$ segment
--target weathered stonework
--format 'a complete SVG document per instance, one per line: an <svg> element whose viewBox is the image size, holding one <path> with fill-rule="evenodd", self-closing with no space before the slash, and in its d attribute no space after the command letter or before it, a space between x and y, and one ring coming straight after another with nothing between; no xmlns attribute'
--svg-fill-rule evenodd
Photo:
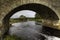
<svg viewBox="0 0 60 40"><path fill-rule="evenodd" d="M24 4L33 3L37 3L47 6L53 10L59 18L60 20L60 0L0 0L0 31L3 27L4 29L3 24L4 23L2 23L4 18L10 11L19 6ZM56 23L59 23L60 25L59 21ZM0 33L1 35L1 30ZM57 29L58 29L58 28L57 27Z"/></svg>

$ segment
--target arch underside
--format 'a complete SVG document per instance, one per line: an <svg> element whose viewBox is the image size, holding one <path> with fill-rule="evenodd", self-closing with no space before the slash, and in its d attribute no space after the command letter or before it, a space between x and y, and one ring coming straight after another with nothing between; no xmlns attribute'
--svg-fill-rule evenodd
<svg viewBox="0 0 60 40"><path fill-rule="evenodd" d="M12 10L10 10L12 11L8 13L4 19L8 18L6 19L8 19L16 12L23 10L30 10L34 11L39 14L40 14L40 15L42 19L55 20L59 20L58 16L57 15L53 10L46 6L39 4L33 3L28 4L22 5Z"/></svg>
<svg viewBox="0 0 60 40"><path fill-rule="evenodd" d="M3 22L4 25L6 29L9 28L9 20L12 15L17 12L23 10L30 10L34 11L39 14L40 14L41 18L44 19L51 20L52 21L59 20L58 16L56 14L53 10L46 6L39 4L33 3L29 3L31 4L25 4L18 7L12 10L4 17Z"/></svg>
<svg viewBox="0 0 60 40"><path fill-rule="evenodd" d="M53 21L59 20L58 16L57 15L53 10L46 6L39 4L33 3L29 3L31 4L25 4L18 7L12 10L5 16L3 20L3 24L5 28L5 33L8 31L9 27L9 20L11 16L15 13L19 11L25 10L29 10L34 11L39 14L40 14L41 18L44 19L50 20Z"/></svg>
<svg viewBox="0 0 60 40"><path fill-rule="evenodd" d="M12 15L16 12L23 10L30 10L34 11L40 15L42 19L45 19L53 21L58 20L59 20L58 16L56 14L53 10L46 6L39 4L33 3L29 3L31 4L25 4L18 7L12 10L4 17L3 21L4 25L5 23L8 24L9 24L9 20Z"/></svg>

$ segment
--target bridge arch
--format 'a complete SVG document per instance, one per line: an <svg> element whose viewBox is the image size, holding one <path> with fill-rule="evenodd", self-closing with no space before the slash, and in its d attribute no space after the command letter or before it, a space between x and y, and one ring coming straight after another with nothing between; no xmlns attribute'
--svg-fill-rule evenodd
<svg viewBox="0 0 60 40"><path fill-rule="evenodd" d="M44 5L35 3L31 3L27 4L21 5L20 6L16 8L11 11L5 16L3 20L3 24L5 28L6 33L9 28L9 20L12 15L16 12L23 10L30 10L35 11L35 12L40 14L40 15L43 19L54 20L59 20L59 19L55 12L50 8Z"/></svg>
<svg viewBox="0 0 60 40"><path fill-rule="evenodd" d="M35 11L35 12L40 14L40 15L43 19L54 20L58 20L59 19L55 12L53 10L46 6L41 4L33 3L29 3L31 4L25 4L20 6L16 8L11 11L4 17L3 21L4 25L5 23L8 24L9 22L10 17L16 12L23 10L30 10Z"/></svg>

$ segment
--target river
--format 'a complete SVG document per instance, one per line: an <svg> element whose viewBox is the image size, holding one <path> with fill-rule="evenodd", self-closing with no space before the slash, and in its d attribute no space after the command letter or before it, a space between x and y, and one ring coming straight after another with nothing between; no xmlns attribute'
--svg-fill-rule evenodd
<svg viewBox="0 0 60 40"><path fill-rule="evenodd" d="M10 26L9 33L11 35L15 35L19 37L25 38L27 40L60 40L60 38L54 36L50 36L42 33L43 29L43 26L41 25L36 24L36 22L34 21L28 21L27 22L23 22L13 23L11 28Z"/></svg>

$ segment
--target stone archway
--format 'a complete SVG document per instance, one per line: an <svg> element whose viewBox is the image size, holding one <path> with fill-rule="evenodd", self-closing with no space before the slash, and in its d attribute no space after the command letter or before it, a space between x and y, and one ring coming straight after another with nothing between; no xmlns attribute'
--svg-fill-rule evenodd
<svg viewBox="0 0 60 40"><path fill-rule="evenodd" d="M7 16L7 13L9 15L9 11L10 13L14 13L14 11L13 10L17 11L17 10L15 10L15 9L18 9L16 7L20 6L25 4L29 4L29 3L37 3L40 4L40 5L43 4L43 7L45 5L45 7L48 6L49 9L51 8L52 11L53 11L54 13L50 14L48 14L54 16L54 15L51 14L53 14L56 13L56 15L55 16L57 15L56 19L57 18L56 20L59 19L56 23L58 26L56 28L54 27L53 26L52 27L50 26L50 28L53 28L59 30L58 32L60 31L60 4L59 4L60 2L59 0L0 0L0 37L2 37L3 34L6 33L9 28L9 25L6 25L10 23L6 21L9 21L9 19L11 15L10 16ZM55 17L52 17L52 18L55 18ZM54 32L57 33L57 31ZM58 19L57 17L59 17ZM58 34L60 36L59 34L60 34L60 33ZM44 9L46 11L46 10ZM15 8L15 9L14 9ZM37 9L37 8L36 8ZM38 9L39 9L39 8ZM10 11L11 11L11 12ZM12 15L13 15L13 14ZM41 14L42 15L42 14ZM8 18L8 19L7 18ZM49 19L49 18L48 18ZM6 19L7 19L7 20ZM55 24L55 23L54 23ZM59 24L59 25L58 25Z"/></svg>
<svg viewBox="0 0 60 40"><path fill-rule="evenodd" d="M55 20L59 20L58 16L56 14L53 10L46 6L40 4L34 3L28 3L30 4L25 4L18 7L9 12L4 18L3 21L4 29L4 33L6 33L8 31L9 27L9 20L10 18L15 12L23 10L30 10L35 11L35 12L40 14L43 19L47 19L52 21Z"/></svg>

